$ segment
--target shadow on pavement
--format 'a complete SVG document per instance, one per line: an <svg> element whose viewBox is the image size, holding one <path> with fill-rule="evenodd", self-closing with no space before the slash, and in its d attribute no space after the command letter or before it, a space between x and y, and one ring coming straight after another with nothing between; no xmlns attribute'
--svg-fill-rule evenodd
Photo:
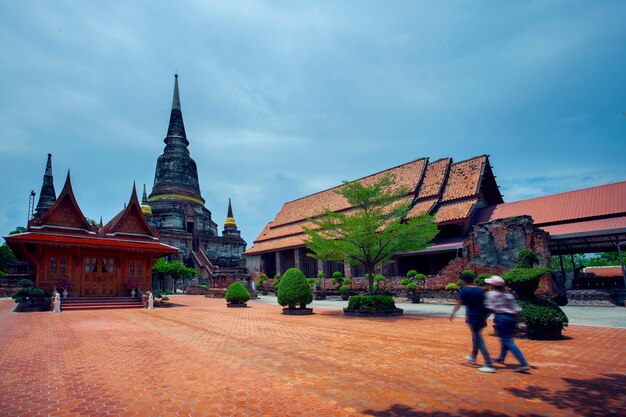
<svg viewBox="0 0 626 417"><path fill-rule="evenodd" d="M616 374L607 374L602 377L587 379L562 378L570 386L563 390L551 392L546 388L535 386L529 386L525 389L511 388L505 389L515 396L527 399L537 399L550 404L561 410L571 410L572 414L592 417L623 416L624 411L623 407L626 400L626 375Z"/></svg>
<svg viewBox="0 0 626 417"><path fill-rule="evenodd" d="M489 410L480 410L482 411L460 409L457 413L442 412L431 412L419 411L407 406L399 404L395 404L384 410L377 411L375 410L365 410L364 413L370 415L378 417L511 417L515 416ZM526 414L524 415L519 415L516 417L542 417L537 414Z"/></svg>

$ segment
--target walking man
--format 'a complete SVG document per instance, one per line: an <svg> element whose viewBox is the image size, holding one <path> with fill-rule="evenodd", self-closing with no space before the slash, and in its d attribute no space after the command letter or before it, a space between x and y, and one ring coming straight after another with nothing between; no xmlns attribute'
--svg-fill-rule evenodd
<svg viewBox="0 0 626 417"><path fill-rule="evenodd" d="M485 294L484 290L474 284L474 278L473 274L464 273L460 277L463 282L463 288L460 290L457 302L448 319L453 320L456 313L463 304L466 308L466 322L470 329L472 336L472 353L465 358L472 364L476 364L478 351L480 351L486 364L478 369L483 372L493 373L497 370L493 366L492 360L487 349L481 334L482 330L486 327L486 320L489 313L485 306Z"/></svg>

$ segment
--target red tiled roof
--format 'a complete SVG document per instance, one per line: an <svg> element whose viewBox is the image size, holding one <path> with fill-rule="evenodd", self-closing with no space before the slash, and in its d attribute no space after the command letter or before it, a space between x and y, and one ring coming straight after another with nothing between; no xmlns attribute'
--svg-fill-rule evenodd
<svg viewBox="0 0 626 417"><path fill-rule="evenodd" d="M483 155L472 159L452 164L450 170L443 195L442 201L447 201L465 197L474 196L478 194L479 190L481 175L488 157Z"/></svg>
<svg viewBox="0 0 626 417"><path fill-rule="evenodd" d="M73 246L88 246L105 249L139 249L153 252L162 253L163 255L176 253L179 250L171 246L155 242L149 242L133 241L110 238L73 236L57 234L25 232L21 234L6 236L5 241L13 243L40 243L63 244Z"/></svg>
<svg viewBox="0 0 626 417"><path fill-rule="evenodd" d="M622 213L626 213L626 181L617 183L599 186L540 197L508 203L482 209L479 215L478 222L484 222L522 215L528 215L532 217L535 223L539 225L548 223L552 223L604 216L612 216Z"/></svg>
<svg viewBox="0 0 626 417"><path fill-rule="evenodd" d="M285 203L273 222L272 227L313 217L321 213L325 208L335 211L341 211L350 208L350 204L346 201L344 197L335 192L342 186L338 186L333 188ZM422 158L363 178L357 181L367 184L371 184L379 179L384 175L391 174L395 176L394 187L409 187L413 192L424 171L426 160Z"/></svg>
<svg viewBox="0 0 626 417"><path fill-rule="evenodd" d="M460 219L465 219L470 215L471 211L475 205L478 201L478 199L471 199L463 201L459 202L451 203L441 205L435 214L435 220L439 223Z"/></svg>
<svg viewBox="0 0 626 417"><path fill-rule="evenodd" d="M419 201L412 207L407 216L408 219L414 218L419 216L425 213L429 214L439 200L436 198L431 198L425 200Z"/></svg>
<svg viewBox="0 0 626 417"><path fill-rule="evenodd" d="M446 178L446 174L452 161L452 158L444 158L428 164L418 195L419 199L436 196L440 195Z"/></svg>
<svg viewBox="0 0 626 417"><path fill-rule="evenodd" d="M369 176L357 181L367 184L375 182L384 174L393 174L395 178L395 185L407 187L414 193L406 199L407 203L414 195L418 195L407 217L412 218L421 213L431 213L440 202L449 201L440 208L436 220L442 222L462 220L469 216L478 200L483 173L488 160L486 155L452 164L452 158L444 158L427 165L427 159L423 158ZM304 244L305 235L301 233L302 226L308 224L305 220L319 214L325 209L344 212L352 208L342 195L335 193L342 186L338 186L303 198L285 203L275 219L265 227L252 246L244 254L249 255L297 247Z"/></svg>

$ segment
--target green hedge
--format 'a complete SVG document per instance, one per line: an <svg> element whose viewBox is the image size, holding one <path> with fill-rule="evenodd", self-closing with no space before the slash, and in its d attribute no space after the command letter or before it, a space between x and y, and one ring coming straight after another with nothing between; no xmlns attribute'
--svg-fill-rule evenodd
<svg viewBox="0 0 626 417"><path fill-rule="evenodd" d="M518 297L523 298L528 298L533 296L538 287L540 278L543 276L552 272L551 268L545 267L531 269L529 268L514 268L501 275L507 285L517 293Z"/></svg>
<svg viewBox="0 0 626 417"><path fill-rule="evenodd" d="M277 293L278 303L282 306L289 306L289 308L296 308L296 306L303 308L308 304L312 302L313 298L311 289L303 273L298 268L289 268L283 275Z"/></svg>
<svg viewBox="0 0 626 417"><path fill-rule="evenodd" d="M367 312L380 312L395 311L396 309L395 302L391 296L381 295L358 295L350 297L348 305L348 310L355 310Z"/></svg>
<svg viewBox="0 0 626 417"><path fill-rule="evenodd" d="M225 296L226 301L230 303L241 304L247 302L250 298L249 292L242 283L237 281L231 284L227 289Z"/></svg>
<svg viewBox="0 0 626 417"><path fill-rule="evenodd" d="M549 339L559 339L562 337L561 333L568 321L568 319L564 312L554 303L548 300L537 297L517 300L522 309L520 316L521 320L526 324L528 331L528 337L532 339L546 340Z"/></svg>

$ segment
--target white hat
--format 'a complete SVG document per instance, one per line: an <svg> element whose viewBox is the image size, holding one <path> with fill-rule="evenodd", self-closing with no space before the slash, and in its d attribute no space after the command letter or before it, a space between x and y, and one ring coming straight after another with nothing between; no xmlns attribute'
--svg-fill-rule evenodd
<svg viewBox="0 0 626 417"><path fill-rule="evenodd" d="M495 286L504 286L506 285L505 282L500 276L495 275L485 280L485 283Z"/></svg>

